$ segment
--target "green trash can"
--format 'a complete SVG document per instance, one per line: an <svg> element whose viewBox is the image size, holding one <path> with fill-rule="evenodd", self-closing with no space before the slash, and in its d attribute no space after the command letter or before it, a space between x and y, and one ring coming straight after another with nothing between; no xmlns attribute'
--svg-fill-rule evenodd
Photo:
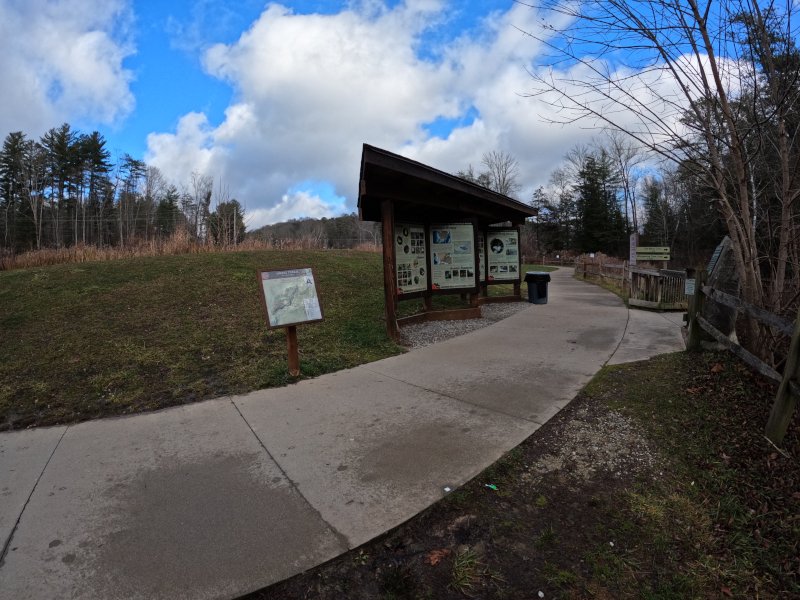
<svg viewBox="0 0 800 600"><path fill-rule="evenodd" d="M547 304L548 292L548 284L551 280L550 274L546 272L529 271L531 272L526 272L525 279L528 289L528 299L529 303L540 304Z"/></svg>

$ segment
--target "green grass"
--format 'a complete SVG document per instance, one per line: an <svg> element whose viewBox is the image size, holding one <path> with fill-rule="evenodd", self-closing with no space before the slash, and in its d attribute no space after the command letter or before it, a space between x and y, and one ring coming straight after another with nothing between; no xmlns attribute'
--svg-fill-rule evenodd
<svg viewBox="0 0 800 600"><path fill-rule="evenodd" d="M308 265L314 268L319 284L325 322L298 327L302 376L310 377L346 368L402 352L385 334L381 255L361 252L294 252L258 251L252 252L152 257L109 262L62 265L0 273L0 430L78 421L103 416L137 412L289 383L284 330L267 331L256 275L258 269Z"/></svg>
<svg viewBox="0 0 800 600"><path fill-rule="evenodd" d="M625 494L610 520L602 525L636 546L646 540L646 552L637 546L637 553L650 562L628 572L605 549L587 557L601 582L609 570L616 584L639 590L644 598L704 597L710 590L731 590L735 597L770 596L762 590L779 589L789 597L800 593L796 557L800 539L800 521L790 499L798 481L797 460L783 457L766 441L762 433L774 391L728 353L676 353L633 365L604 368L583 391L591 399L634 418L663 457L669 457L662 476ZM644 571L659 575L643 583L635 581L635 573ZM797 437L786 439L788 453L797 455Z"/></svg>

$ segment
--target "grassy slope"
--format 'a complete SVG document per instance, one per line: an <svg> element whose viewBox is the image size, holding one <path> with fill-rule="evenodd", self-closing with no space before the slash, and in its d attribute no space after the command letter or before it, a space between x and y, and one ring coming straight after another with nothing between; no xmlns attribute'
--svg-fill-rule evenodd
<svg viewBox="0 0 800 600"><path fill-rule="evenodd" d="M319 281L325 322L298 328L302 376L311 377L383 358L402 351L386 337L383 319L383 280L380 254L360 252L316 252L256 251L250 252L168 256L66 265L0 272L0 430L77 421L109 415L126 414L289 383L284 331L267 331L256 276L257 269L312 265ZM434 308L467 306L457 295L435 297ZM421 310L421 301L401 302L401 316ZM491 295L511 293L511 285L491 286Z"/></svg>
<svg viewBox="0 0 800 600"><path fill-rule="evenodd" d="M285 333L266 329L256 276L257 269L310 265L315 267L326 321L298 328L303 376L314 376L374 360L402 351L384 335L381 256L377 254L353 252L287 252L261 251L143 258L114 262L77 264L0 273L0 429L78 421L104 415L130 413L287 383Z"/></svg>

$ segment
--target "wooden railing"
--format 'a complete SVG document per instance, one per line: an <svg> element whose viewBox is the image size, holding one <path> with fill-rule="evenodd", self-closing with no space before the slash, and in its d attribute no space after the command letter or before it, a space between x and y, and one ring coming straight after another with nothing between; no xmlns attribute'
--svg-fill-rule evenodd
<svg viewBox="0 0 800 600"><path fill-rule="evenodd" d="M629 296L628 305L660 310L686 310L688 306L688 301L684 291L686 275L684 271L646 269L634 267L629 267L630 277Z"/></svg>
<svg viewBox="0 0 800 600"><path fill-rule="evenodd" d="M795 409L800 390L800 311L794 323L786 319L743 301L739 298L705 285L706 272L701 270L696 280L696 291L689 308L687 350L699 350L701 345L702 331L707 333L734 354L759 373L779 384L778 391L771 410L765 433L767 438L777 444L783 440ZM782 374L722 333L703 317L703 308L707 299L735 309L791 338L789 349Z"/></svg>
<svg viewBox="0 0 800 600"><path fill-rule="evenodd" d="M684 271L642 268L628 265L627 262L619 263L605 263L598 261L584 261L576 263L575 269L576 275L586 278L593 277L611 281L628 295L628 301L630 306L661 310L686 310L688 306L688 300L684 290L686 276Z"/></svg>

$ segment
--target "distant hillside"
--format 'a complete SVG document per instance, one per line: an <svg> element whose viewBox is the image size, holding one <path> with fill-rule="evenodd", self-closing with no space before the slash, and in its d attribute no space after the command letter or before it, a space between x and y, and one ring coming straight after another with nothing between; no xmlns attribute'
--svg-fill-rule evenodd
<svg viewBox="0 0 800 600"><path fill-rule="evenodd" d="M310 218L296 219L285 222L264 226L249 232L247 237L271 242L278 247L277 241L296 242L298 247L309 248L335 248L339 249L356 248L366 244L376 245L381 243L381 232L379 223L360 221L355 213L338 217L315 219Z"/></svg>

